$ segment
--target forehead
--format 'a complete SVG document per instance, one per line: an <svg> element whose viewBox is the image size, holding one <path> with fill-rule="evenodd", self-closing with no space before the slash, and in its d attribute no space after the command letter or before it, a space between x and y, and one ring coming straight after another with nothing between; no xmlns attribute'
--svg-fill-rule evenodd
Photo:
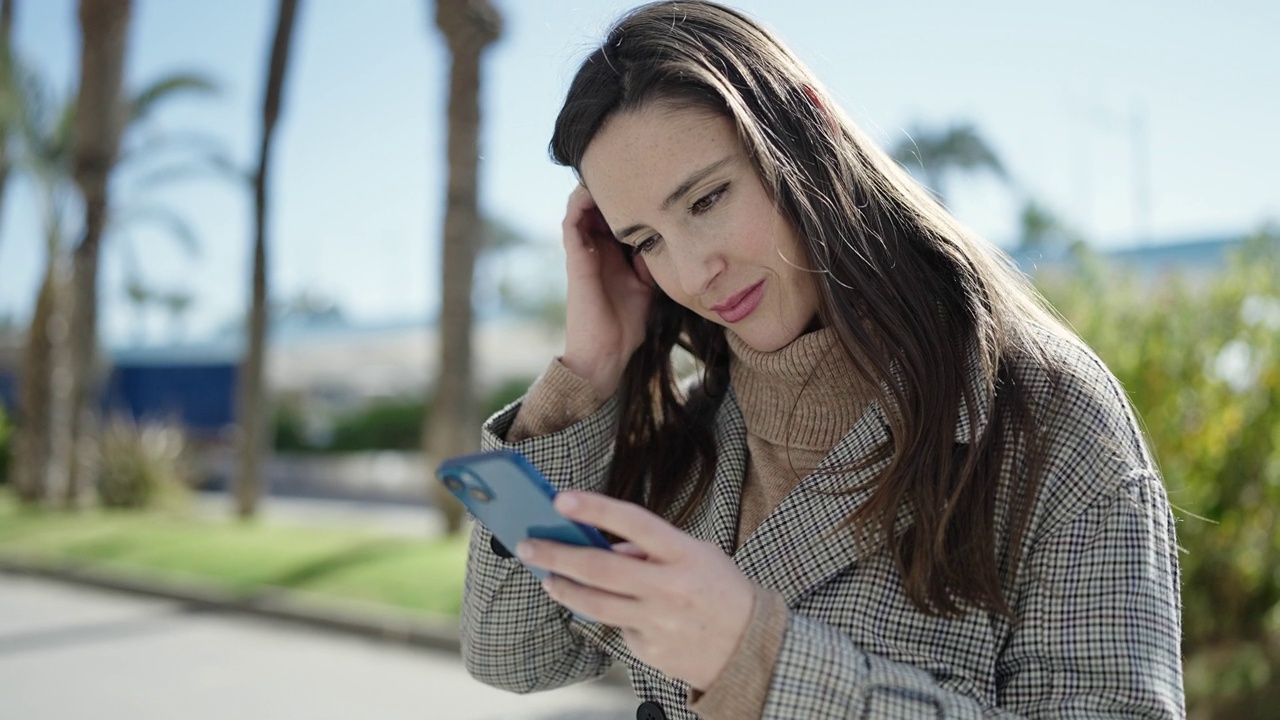
<svg viewBox="0 0 1280 720"><path fill-rule="evenodd" d="M703 109L674 108L651 105L637 110L618 113L609 118L587 147L582 159L581 170L584 183L602 210L657 207L672 191L692 173L727 157L742 158L742 145L731 122L722 115Z"/></svg>

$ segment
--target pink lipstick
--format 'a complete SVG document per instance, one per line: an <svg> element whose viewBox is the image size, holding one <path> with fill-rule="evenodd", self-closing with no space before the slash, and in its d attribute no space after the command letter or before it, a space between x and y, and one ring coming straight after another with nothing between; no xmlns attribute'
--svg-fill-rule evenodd
<svg viewBox="0 0 1280 720"><path fill-rule="evenodd" d="M727 323L735 323L741 321L753 312L759 305L763 297L765 281L761 280L757 283L731 297L724 302L711 308Z"/></svg>

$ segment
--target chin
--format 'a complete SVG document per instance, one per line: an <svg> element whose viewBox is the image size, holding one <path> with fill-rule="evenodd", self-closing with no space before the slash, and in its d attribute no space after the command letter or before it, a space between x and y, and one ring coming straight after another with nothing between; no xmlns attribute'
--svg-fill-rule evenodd
<svg viewBox="0 0 1280 720"><path fill-rule="evenodd" d="M780 350L790 344L801 335L801 331L789 331L761 333L738 333L744 342L757 352L768 353Z"/></svg>

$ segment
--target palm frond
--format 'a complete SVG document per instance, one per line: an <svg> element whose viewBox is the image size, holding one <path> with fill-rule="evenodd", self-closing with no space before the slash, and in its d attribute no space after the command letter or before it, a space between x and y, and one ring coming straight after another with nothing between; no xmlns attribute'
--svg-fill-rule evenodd
<svg viewBox="0 0 1280 720"><path fill-rule="evenodd" d="M76 104L74 100L70 100L62 106L52 133L49 139L49 148L52 156L64 159L67 163L71 163L72 143L72 137L76 112Z"/></svg>
<svg viewBox="0 0 1280 720"><path fill-rule="evenodd" d="M952 125L941 138L944 153L955 167L966 170L986 170L1001 178L1006 177L1006 172L996 153L982 137L972 123L965 122Z"/></svg>
<svg viewBox="0 0 1280 720"><path fill-rule="evenodd" d="M137 174L131 173L132 178L131 187L141 190L189 179L209 178L231 180L239 184L251 183L252 177L248 170L238 166L219 143L200 148L195 146L196 154L173 158L175 148L155 147L151 145L142 148L127 158L129 165L136 165L157 157L155 166Z"/></svg>
<svg viewBox="0 0 1280 720"><path fill-rule="evenodd" d="M128 110L128 121L130 125L145 119L160 104L168 98L178 94L189 93L208 95L217 94L218 88L212 79L198 73L184 72L163 76L144 87L130 98Z"/></svg>
<svg viewBox="0 0 1280 720"><path fill-rule="evenodd" d="M1008 179L1008 174L994 149L988 144L971 122L961 121L941 129L930 128L917 124L907 131L904 137L889 150L892 158L907 168L920 168L930 175L940 175L952 169L970 171L985 170L1002 179Z"/></svg>

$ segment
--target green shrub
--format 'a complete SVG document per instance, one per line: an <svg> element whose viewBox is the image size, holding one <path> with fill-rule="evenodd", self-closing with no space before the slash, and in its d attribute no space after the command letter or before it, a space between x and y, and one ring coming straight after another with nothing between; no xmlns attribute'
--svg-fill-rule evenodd
<svg viewBox="0 0 1280 720"><path fill-rule="evenodd" d="M192 474L186 456L186 439L177 425L155 424L136 425L131 420L115 417L104 424L99 442L97 488L99 500L104 507L128 508L171 507L185 502Z"/></svg>
<svg viewBox="0 0 1280 720"><path fill-rule="evenodd" d="M335 424L330 443L326 449L337 452L347 452L373 450L417 450L421 448L423 423L427 408L422 400L398 400L376 404L354 414L338 420Z"/></svg>
<svg viewBox="0 0 1280 720"><path fill-rule="evenodd" d="M0 485L4 485L8 483L9 477L9 468L11 456L11 448L13 433L13 428L8 419L3 407L0 405Z"/></svg>
<svg viewBox="0 0 1280 720"><path fill-rule="evenodd" d="M1126 388L1145 427L1177 515L1183 579L1184 639L1189 707L1202 714L1223 713L1225 707L1257 705L1280 676L1280 234L1264 231L1223 271L1210 276L1143 278L1121 275L1087 262L1079 274L1041 279L1044 294L1110 367Z"/></svg>
<svg viewBox="0 0 1280 720"><path fill-rule="evenodd" d="M286 452L305 452L315 450L307 437L304 418L302 413L296 405L288 403L282 403L277 406L273 420L273 437L272 446L274 450Z"/></svg>

